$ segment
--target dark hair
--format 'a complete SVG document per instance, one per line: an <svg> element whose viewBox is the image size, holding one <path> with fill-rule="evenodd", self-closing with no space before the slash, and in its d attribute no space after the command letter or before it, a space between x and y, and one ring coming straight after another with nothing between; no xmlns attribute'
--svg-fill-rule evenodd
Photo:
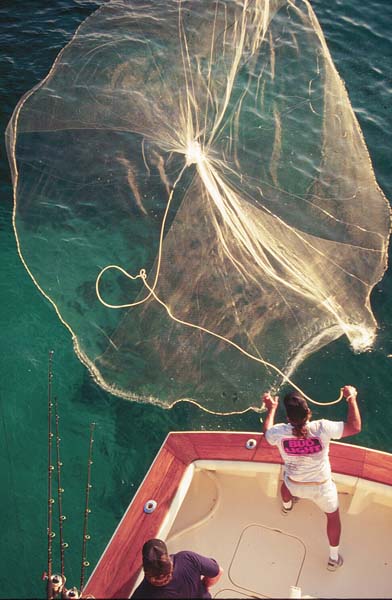
<svg viewBox="0 0 392 600"><path fill-rule="evenodd" d="M293 433L296 437L303 438L308 436L307 422L311 416L311 412L305 399L298 391L292 391L285 395L284 402L288 419L293 428Z"/></svg>
<svg viewBox="0 0 392 600"><path fill-rule="evenodd" d="M143 568L147 576L154 578L170 574L172 567L172 563L165 543L159 539L149 539L143 546L142 552L143 562Z"/></svg>

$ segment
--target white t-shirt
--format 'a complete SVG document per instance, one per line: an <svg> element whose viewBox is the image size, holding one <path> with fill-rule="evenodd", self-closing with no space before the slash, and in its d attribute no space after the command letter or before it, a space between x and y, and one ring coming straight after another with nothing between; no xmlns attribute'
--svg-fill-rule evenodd
<svg viewBox="0 0 392 600"><path fill-rule="evenodd" d="M288 423L277 424L266 431L265 436L268 443L277 446L285 465L285 472L292 479L299 482L321 482L330 478L331 470L329 459L329 443L331 439L341 439L345 422L340 422L321 419L308 423L309 436L305 438L298 438L293 435L293 426Z"/></svg>

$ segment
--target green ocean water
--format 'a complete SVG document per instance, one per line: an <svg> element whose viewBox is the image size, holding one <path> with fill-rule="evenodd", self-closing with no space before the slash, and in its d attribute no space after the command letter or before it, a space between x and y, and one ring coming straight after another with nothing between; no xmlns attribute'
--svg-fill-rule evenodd
<svg viewBox="0 0 392 600"><path fill-rule="evenodd" d="M12 196L10 176L3 141L1 156L1 232L0 236L1 266L0 292L1 298L1 397L0 469L2 484L0 511L2 542L0 549L0 598L45 597L45 585L39 578L46 567L47 454L47 363L49 350L53 350L54 392L59 401L64 494L65 538L69 545L65 558L68 583L78 585L79 580L89 423L96 422L90 526L91 540L88 545L88 560L94 566L168 432L174 430L260 430L259 416L255 414L232 417L211 416L186 403L169 410L124 401L101 390L75 355L69 333L60 322L52 307L37 290L20 261L11 224ZM335 63L346 85L365 137L378 181L388 198L392 198L391 150L392 122L392 70L389 25L392 21L392 4L387 1L369 2L361 6L353 0L318 0L312 3L322 26ZM389 432L392 416L390 405L392 337L391 274L389 270L373 292L371 301L380 329L373 352L354 355L346 340L342 338L311 357L295 372L295 381L310 395L324 401L336 397L341 385L348 383L358 386L364 423L362 433L349 442L392 452ZM0 6L1 72L1 122L3 132L19 98L45 76L59 51L71 37L79 23L96 9L102 2L64 0L53 2L38 0L12 1L4 0ZM341 404L335 407L313 410L315 417L344 418L345 406ZM56 539L53 550L57 558Z"/></svg>

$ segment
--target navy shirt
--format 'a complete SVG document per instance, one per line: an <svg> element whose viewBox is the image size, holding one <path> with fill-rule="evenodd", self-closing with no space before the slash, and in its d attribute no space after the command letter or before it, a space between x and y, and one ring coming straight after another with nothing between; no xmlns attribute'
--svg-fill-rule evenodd
<svg viewBox="0 0 392 600"><path fill-rule="evenodd" d="M145 578L135 591L131 597L137 599L193 598L211 598L211 596L201 581L201 576L206 576L210 578L216 577L219 572L219 565L214 559L205 557L194 552L188 551L182 551L170 556L173 563L173 576L170 582L166 585L160 587L151 585Z"/></svg>

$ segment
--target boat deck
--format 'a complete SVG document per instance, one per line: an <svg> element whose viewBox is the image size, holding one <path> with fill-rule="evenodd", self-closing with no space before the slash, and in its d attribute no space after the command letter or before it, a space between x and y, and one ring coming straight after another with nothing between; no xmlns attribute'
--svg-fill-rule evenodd
<svg viewBox="0 0 392 600"><path fill-rule="evenodd" d="M261 434L242 432L172 432L166 439L95 568L84 590L85 595L91 594L97 598L128 598L141 580L141 549L146 540L157 536L166 540L171 554L184 548L214 557L225 570L222 579L210 590L214 598L272 598L300 597L337 598L392 598L392 454L332 441L330 448L330 459L339 494L343 530L340 548L345 563L337 572L329 572L326 568L328 553L325 516L312 502L300 499L288 516L281 515L279 491L282 475L281 458L276 448L268 445ZM146 510L152 499L156 504L154 511Z"/></svg>
<svg viewBox="0 0 392 600"><path fill-rule="evenodd" d="M355 477L339 476L335 478L339 490L342 524L341 552L345 561L343 567L335 572L327 571L328 545L325 529L325 516L311 501L301 500L295 504L292 512L285 516L281 514L278 487L281 466L270 464L265 472L243 470L240 474L227 462L223 470L215 471L211 463L206 468L196 468L189 490L166 539L170 553L187 548L215 558L225 571L221 579L211 591L214 598L247 598L251 597L288 598L291 586L301 587L302 597L331 598L379 598L392 597L392 496L388 507L380 503L384 495L377 495L377 483L374 493L356 495L358 482Z"/></svg>

